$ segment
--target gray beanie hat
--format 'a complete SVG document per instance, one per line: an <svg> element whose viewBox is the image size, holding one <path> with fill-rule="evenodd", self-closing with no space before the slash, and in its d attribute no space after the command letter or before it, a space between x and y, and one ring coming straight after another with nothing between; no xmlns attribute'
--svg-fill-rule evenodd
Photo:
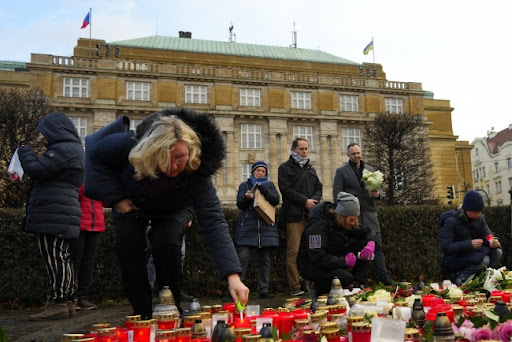
<svg viewBox="0 0 512 342"><path fill-rule="evenodd" d="M339 192L337 198L337 202L336 213L343 216L360 216L360 206L358 198L353 195L349 193L343 192Z"/></svg>

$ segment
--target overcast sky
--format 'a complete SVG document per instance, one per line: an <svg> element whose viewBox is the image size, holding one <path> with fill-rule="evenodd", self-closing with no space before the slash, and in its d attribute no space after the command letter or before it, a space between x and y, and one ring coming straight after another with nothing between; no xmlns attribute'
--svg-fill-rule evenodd
<svg viewBox="0 0 512 342"><path fill-rule="evenodd" d="M222 41L229 41L229 25L233 23L237 42L255 44L286 46L292 45L291 33L295 24L299 48L318 49L360 63L373 61L372 53L363 56L363 49L374 37L375 61L382 65L389 81L422 82L424 90L433 91L436 99L450 100L454 109L452 118L454 134L470 142L479 137L484 137L493 126L496 131L504 130L510 124L512 68L510 61L510 45L512 0L432 0L428 1L406 0L261 0L117 0L47 1L31 0L26 1L4 1L0 7L0 35L3 47L0 51L0 60L29 62L31 53L71 56L78 37L89 38L89 28L80 29L87 13L92 7L92 38L115 41L156 35L177 36L179 30L192 32L192 38Z"/></svg>

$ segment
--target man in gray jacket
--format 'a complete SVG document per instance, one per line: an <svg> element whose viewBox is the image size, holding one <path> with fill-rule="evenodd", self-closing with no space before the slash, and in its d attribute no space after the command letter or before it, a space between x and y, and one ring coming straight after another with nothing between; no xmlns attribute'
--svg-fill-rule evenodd
<svg viewBox="0 0 512 342"><path fill-rule="evenodd" d="M373 239L376 243L375 247L374 264L379 280L386 285L391 285L392 282L387 272L379 225L376 208L374 202L380 199L381 194L379 190L369 192L361 181L362 175L364 168L372 172L376 171L370 166L365 164L363 160L360 146L355 143L351 143L347 148L347 153L349 158L349 162L336 170L333 187L333 198L336 199L339 192L347 192L352 194L358 198L361 207L359 219L360 224L371 229L373 234Z"/></svg>

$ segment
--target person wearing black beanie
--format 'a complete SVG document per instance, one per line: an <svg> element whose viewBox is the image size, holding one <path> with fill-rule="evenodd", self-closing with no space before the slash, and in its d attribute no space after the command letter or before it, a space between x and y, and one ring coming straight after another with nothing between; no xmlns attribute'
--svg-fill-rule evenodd
<svg viewBox="0 0 512 342"><path fill-rule="evenodd" d="M461 208L458 210L451 210L442 214L440 218L439 223L442 228L440 241L443 254L443 268L452 282L456 282L458 278L463 282L467 280L471 275L478 274L488 268L496 268L503 254L500 243L489 228L482 214L484 207L484 201L479 191L471 190L465 194Z"/></svg>

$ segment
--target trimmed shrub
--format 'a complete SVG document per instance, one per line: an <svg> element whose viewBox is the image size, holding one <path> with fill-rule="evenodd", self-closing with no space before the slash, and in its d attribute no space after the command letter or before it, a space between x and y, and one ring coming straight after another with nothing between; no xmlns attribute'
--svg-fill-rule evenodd
<svg viewBox="0 0 512 342"><path fill-rule="evenodd" d="M378 210L384 249L386 256L387 266L392 278L397 281L403 280L442 281L442 274L438 219L442 212L453 208L446 206L403 206L391 207L379 206ZM10 209L0 209L0 307L5 308L29 307L44 304L48 290L48 277L38 249L36 235L21 232L19 228L25 214L24 210ZM192 226L186 230L186 254L184 266L184 291L198 297L221 298L227 293L227 282L219 277L215 263L198 225L195 220ZM126 298L114 249L115 243L115 233L110 212L105 212L107 231L101 235L100 244L96 257L90 292L91 299L98 302L105 300L121 300ZM510 207L501 206L486 208L484 214L490 228L500 240L505 251L502 263L510 268ZM285 264L286 246L286 232L280 228L280 247L274 250L271 261L271 282L270 287L272 292L288 292ZM257 254L255 252L247 271L245 282L250 289L255 290L257 282ZM239 214L238 210L225 208L224 213L231 229ZM377 278L372 266L369 275L374 282Z"/></svg>

